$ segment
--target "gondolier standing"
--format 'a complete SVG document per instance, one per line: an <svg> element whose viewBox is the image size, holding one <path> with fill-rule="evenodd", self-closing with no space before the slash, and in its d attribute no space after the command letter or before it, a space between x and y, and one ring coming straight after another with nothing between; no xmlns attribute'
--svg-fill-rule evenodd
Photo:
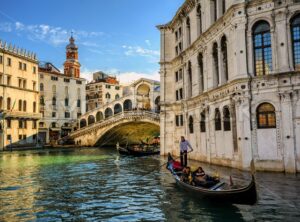
<svg viewBox="0 0 300 222"><path fill-rule="evenodd" d="M187 165L187 154L188 148L190 148L192 153L193 149L189 142L186 140L185 140L184 136L181 136L180 149L180 155L181 165L184 167L188 166Z"/></svg>

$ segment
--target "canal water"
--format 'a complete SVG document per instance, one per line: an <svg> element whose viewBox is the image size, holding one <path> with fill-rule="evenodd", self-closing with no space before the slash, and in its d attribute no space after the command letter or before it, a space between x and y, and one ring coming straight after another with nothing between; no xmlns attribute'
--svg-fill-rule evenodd
<svg viewBox="0 0 300 222"><path fill-rule="evenodd" d="M284 221L299 221L300 215L300 176L266 173L257 173L259 200L255 206L239 205L234 205L206 202L189 195L177 187L165 167L159 168L166 160L161 156L151 157L135 158L119 156L114 149L74 149L62 151L53 150L45 151L25 151L0 154L0 221ZM201 164L210 173L218 173L223 179L228 179L229 175L233 175L235 182L250 178L247 172ZM195 166L200 164L195 161L190 163ZM145 174L152 170L153 173Z"/></svg>

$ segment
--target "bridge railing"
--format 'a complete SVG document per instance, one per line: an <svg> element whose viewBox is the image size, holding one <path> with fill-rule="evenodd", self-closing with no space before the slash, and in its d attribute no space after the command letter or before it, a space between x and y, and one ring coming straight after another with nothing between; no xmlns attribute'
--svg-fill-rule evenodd
<svg viewBox="0 0 300 222"><path fill-rule="evenodd" d="M118 121L124 118L142 117L146 116L154 120L155 120L159 121L159 117L160 118L158 113L148 111L140 110L135 110L133 111L124 111L106 118L102 120L91 124L81 128L80 128L68 135L71 136L75 136L78 134L91 129L95 127L100 127L105 125L105 126L117 121Z"/></svg>

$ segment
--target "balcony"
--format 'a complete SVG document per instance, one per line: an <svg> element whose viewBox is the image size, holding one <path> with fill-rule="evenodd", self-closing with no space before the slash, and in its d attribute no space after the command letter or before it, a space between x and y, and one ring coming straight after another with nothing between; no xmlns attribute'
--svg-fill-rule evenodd
<svg viewBox="0 0 300 222"><path fill-rule="evenodd" d="M8 110L4 111L1 115L2 119L3 117L5 118L9 117L12 118L16 118L33 119L40 119L42 117L41 113L32 113L16 111L9 111Z"/></svg>

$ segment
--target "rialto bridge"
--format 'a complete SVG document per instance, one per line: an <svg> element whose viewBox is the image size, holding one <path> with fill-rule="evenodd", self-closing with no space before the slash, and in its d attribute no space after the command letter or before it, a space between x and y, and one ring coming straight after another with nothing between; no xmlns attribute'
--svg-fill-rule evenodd
<svg viewBox="0 0 300 222"><path fill-rule="evenodd" d="M77 130L68 135L75 141L75 143L82 146L111 145L115 144L117 142L123 143L130 142L138 142L141 140L146 139L159 134L159 123L160 101L160 91L159 82L142 78L136 81L132 84L124 88L122 97L93 110L89 111L80 117L77 124Z"/></svg>

